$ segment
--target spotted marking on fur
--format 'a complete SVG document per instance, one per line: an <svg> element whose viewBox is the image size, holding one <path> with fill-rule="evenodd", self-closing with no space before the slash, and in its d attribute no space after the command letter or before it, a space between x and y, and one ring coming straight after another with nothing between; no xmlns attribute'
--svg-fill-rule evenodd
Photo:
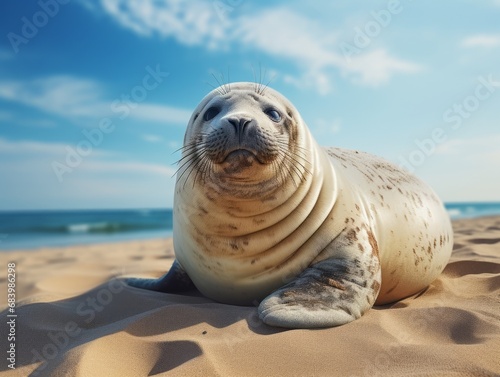
<svg viewBox="0 0 500 377"><path fill-rule="evenodd" d="M353 229L352 229L347 232L346 237L350 243L351 244L358 240L356 231Z"/></svg>
<svg viewBox="0 0 500 377"><path fill-rule="evenodd" d="M326 279L329 286L336 288L343 291L346 290L346 287L339 282L331 278L328 278Z"/></svg>
<svg viewBox="0 0 500 377"><path fill-rule="evenodd" d="M371 230L368 230L367 233L369 242L372 248L372 253L376 256L378 257L379 255L379 251L377 242Z"/></svg>

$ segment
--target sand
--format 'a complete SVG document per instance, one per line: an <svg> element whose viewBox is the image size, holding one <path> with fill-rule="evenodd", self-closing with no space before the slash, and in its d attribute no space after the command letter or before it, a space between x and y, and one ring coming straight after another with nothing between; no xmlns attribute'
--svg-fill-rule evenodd
<svg viewBox="0 0 500 377"><path fill-rule="evenodd" d="M387 306L373 308L359 320L337 328L313 330L284 330L267 326L258 321L255 307L241 307L219 304L203 297L170 295L131 288L112 280L114 276L131 275L160 276L173 261L172 240L153 240L29 251L1 252L0 303L2 309L0 329L2 356L0 375L15 376L200 376L500 376L500 217L455 221L455 246L452 258L442 275L424 292ZM7 262L16 262L17 315L15 332L16 370L9 369L6 363L8 321L6 309Z"/></svg>

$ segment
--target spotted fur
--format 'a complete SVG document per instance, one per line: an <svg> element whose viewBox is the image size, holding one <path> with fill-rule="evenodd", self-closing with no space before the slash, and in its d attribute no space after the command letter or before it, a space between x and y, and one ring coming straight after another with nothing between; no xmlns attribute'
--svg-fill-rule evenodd
<svg viewBox="0 0 500 377"><path fill-rule="evenodd" d="M426 184L398 167L379 158L359 151L319 147L295 107L281 95L270 88L257 87L251 83L232 83L213 91L204 98L195 110L187 128L177 178L174 205L174 245L176 261L170 273L156 281L131 281L136 286L168 292L195 286L206 296L226 304L251 305L260 302L258 310L261 319L269 325L294 328L310 328L342 325L360 317L375 304L384 304L415 294L429 285L443 270L451 254L453 237L449 218L440 200Z"/></svg>

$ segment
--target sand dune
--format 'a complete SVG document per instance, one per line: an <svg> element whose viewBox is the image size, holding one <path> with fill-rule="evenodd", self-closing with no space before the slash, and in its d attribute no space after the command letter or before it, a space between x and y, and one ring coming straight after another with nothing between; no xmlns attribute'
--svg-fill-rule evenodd
<svg viewBox="0 0 500 377"><path fill-rule="evenodd" d="M181 296L145 291L125 286L113 277L127 275L159 276L169 267L173 256L171 240L152 240L112 244L0 253L1 266L16 262L17 281L16 370L9 370L4 357L0 366L0 375L12 376L228 376L500 376L500 217L455 221L455 247L451 261L441 276L424 292L390 305L374 308L358 321L336 328L313 330L283 330L264 325L257 318L255 308L219 304L200 296ZM4 320L0 330L0 339L6 345L8 328ZM0 291L6 292L6 273L0 277ZM0 297L2 308L6 309L6 297L4 293Z"/></svg>

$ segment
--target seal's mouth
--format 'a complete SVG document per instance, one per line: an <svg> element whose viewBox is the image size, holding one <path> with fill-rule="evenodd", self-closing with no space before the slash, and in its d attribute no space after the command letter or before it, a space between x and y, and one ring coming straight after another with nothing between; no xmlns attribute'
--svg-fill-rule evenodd
<svg viewBox="0 0 500 377"><path fill-rule="evenodd" d="M264 164L259 158L258 154L254 151L249 149L241 148L229 152L225 157L221 163L228 163L232 164L237 163L243 163L246 165L252 161L256 161L261 164Z"/></svg>

